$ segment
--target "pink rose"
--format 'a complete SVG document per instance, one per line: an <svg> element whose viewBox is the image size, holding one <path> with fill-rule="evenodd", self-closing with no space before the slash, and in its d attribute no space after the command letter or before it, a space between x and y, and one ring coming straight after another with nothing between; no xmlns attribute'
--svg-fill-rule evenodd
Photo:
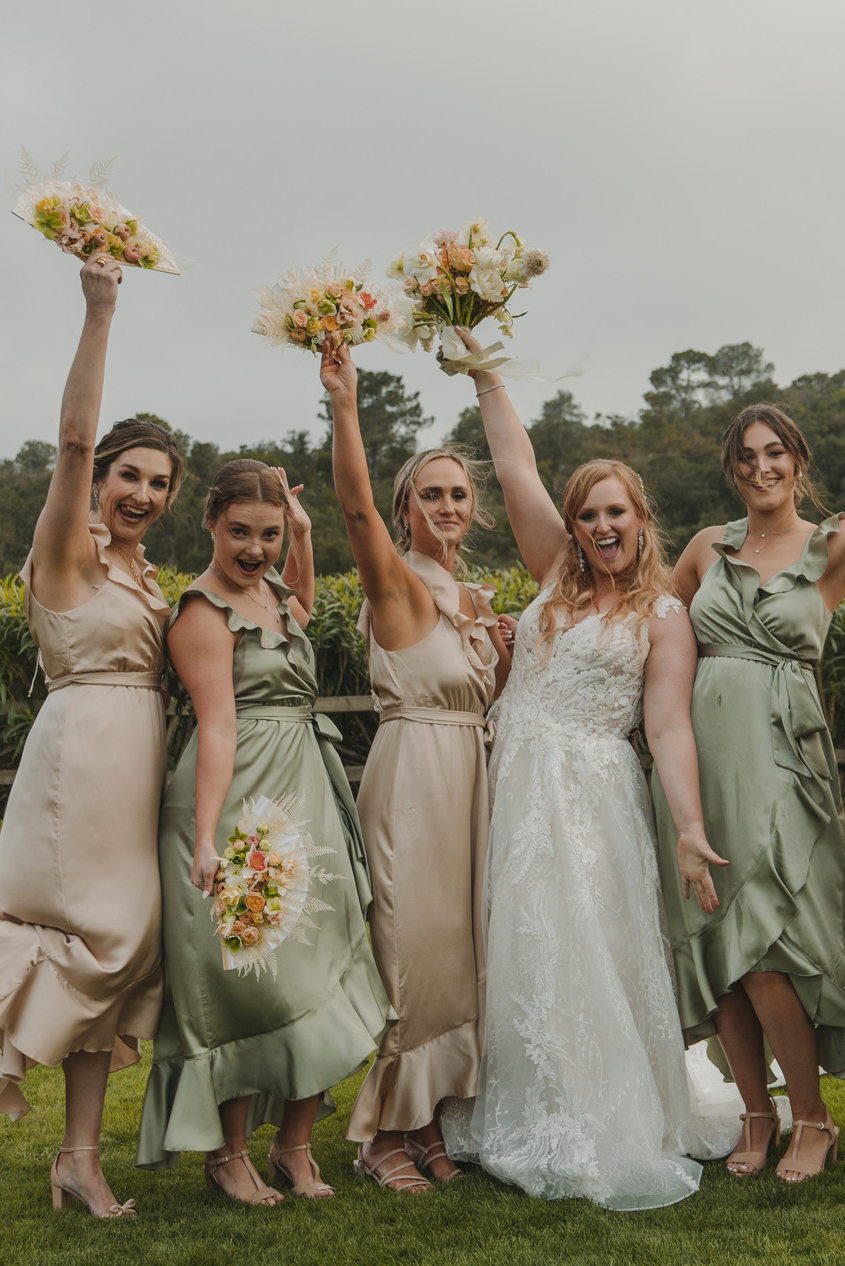
<svg viewBox="0 0 845 1266"><path fill-rule="evenodd" d="M243 945L256 945L260 940L260 932L254 928L250 927L245 929L242 936Z"/></svg>
<svg viewBox="0 0 845 1266"><path fill-rule="evenodd" d="M307 324L308 317L306 313L301 310L297 309L293 311L292 316L294 323L297 327L304 328Z"/></svg>
<svg viewBox="0 0 845 1266"><path fill-rule="evenodd" d="M248 864L250 868L256 871L264 871L267 866L267 860L265 854L258 849L254 849L249 855L248 860Z"/></svg>

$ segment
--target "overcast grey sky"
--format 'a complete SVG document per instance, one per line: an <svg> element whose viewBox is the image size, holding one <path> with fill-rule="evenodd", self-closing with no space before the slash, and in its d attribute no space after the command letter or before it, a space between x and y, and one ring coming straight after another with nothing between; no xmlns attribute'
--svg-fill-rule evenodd
<svg viewBox="0 0 845 1266"><path fill-rule="evenodd" d="M845 368L843 333L845 182L845 5L839 0L433 0L296 1L277 0L158 0L88 9L42 0L7 13L0 62L1 167L14 183L22 144L43 170L68 149L70 171L85 177L92 162L118 154L111 187L189 266L179 278L127 269L112 335L101 426L139 410L152 410L192 435L227 447L305 427L319 435L317 363L305 352L272 350L250 331L254 287L335 247L348 265L370 257L378 280L392 256L434 231L482 214L500 231L512 227L551 256L552 268L528 294L513 353L538 358L551 376L584 359L588 372L564 382L588 412L635 414L652 370L680 350L748 340L764 348L783 384L801 373ZM3 280L0 409L0 457L13 456L26 438L55 439L60 395L83 315L77 264L8 213L0 239ZM448 379L423 352L401 357L372 344L355 353L359 366L399 373L438 421L425 440L440 438L474 397L467 378ZM527 422L557 387L521 380L510 391Z"/></svg>

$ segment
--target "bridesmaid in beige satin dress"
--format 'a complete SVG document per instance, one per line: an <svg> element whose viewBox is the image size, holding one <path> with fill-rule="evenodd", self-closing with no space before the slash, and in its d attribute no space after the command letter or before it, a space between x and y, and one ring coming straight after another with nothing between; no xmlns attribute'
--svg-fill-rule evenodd
<svg viewBox="0 0 845 1266"><path fill-rule="evenodd" d="M480 1062L485 980L482 926L482 880L489 822L483 716L503 684L510 663L489 604L492 588L458 583L454 575L462 540L473 521L484 522L466 461L445 448L416 455L399 472L394 489L394 519L400 536L399 553L375 506L357 417L355 368L345 345L333 354L327 344L320 374L332 404L334 478L366 600L359 625L365 638L379 725L357 799L374 892L369 916L376 961L399 1021L384 1039L351 1113L348 1137L360 1144L356 1172L396 1191L419 1194L431 1188L421 1169L441 1183L461 1174L446 1152L437 1115L444 1098L475 1096Z"/></svg>
<svg viewBox="0 0 845 1266"><path fill-rule="evenodd" d="M139 1039L155 1035L161 1003L160 900L157 859L158 812L165 771L165 728L162 690L163 632L170 613L140 544L145 532L175 496L183 467L172 437L161 427L132 419L115 425L95 449L108 336L122 270L109 255L87 260L80 274L86 302L85 324L63 396L56 467L23 574L27 616L48 681L49 694L27 741L0 835L0 1110L16 1120L30 1109L19 1087L33 1064L63 1065L66 1091L65 1135L51 1174L54 1208L65 1208L76 1196L99 1218L134 1216L133 1201L118 1204L99 1166L99 1134L108 1073L139 1059Z"/></svg>

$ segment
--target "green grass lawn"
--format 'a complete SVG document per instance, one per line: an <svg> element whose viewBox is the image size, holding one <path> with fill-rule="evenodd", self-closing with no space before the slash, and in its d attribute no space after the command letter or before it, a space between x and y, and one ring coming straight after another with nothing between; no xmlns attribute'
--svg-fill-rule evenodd
<svg viewBox="0 0 845 1266"><path fill-rule="evenodd" d="M34 1109L21 1123L0 1123L0 1242L12 1266L124 1266L203 1266L207 1263L319 1266L425 1263L434 1266L531 1266L562 1261L578 1266L645 1266L758 1263L842 1266L845 1261L845 1160L812 1183L791 1189L776 1180L773 1165L759 1179L732 1180L717 1162L706 1165L701 1192L676 1206L646 1213L609 1213L581 1201L542 1202L527 1197L472 1169L466 1178L423 1197L399 1197L352 1176L353 1147L342 1135L360 1077L345 1082L337 1092L339 1114L315 1127L314 1150L325 1178L338 1188L337 1199L325 1201L289 1200L276 1210L235 1205L205 1187L199 1155L185 1155L177 1172L153 1173L133 1170L135 1135L149 1060L147 1048L144 1061L110 1079L103 1133L103 1165L119 1200L134 1196L140 1209L136 1223L94 1221L79 1203L61 1214L52 1212L48 1175L61 1133L63 1093L61 1071L38 1069L29 1074L26 1090ZM823 1092L837 1122L845 1125L845 1085L825 1078ZM252 1156L264 1177L272 1129L266 1126L252 1138Z"/></svg>

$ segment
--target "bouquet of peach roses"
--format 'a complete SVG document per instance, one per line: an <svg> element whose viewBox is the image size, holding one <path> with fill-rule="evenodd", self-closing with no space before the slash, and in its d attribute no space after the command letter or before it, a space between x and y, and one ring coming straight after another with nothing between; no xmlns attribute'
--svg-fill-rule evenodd
<svg viewBox="0 0 845 1266"><path fill-rule="evenodd" d="M298 815L297 797L290 795L274 802L262 796L244 807L244 813L228 840L215 880L213 913L221 942L224 970L237 969L241 975L267 968L276 977L277 964L273 951L288 937L308 944L305 928L317 928L310 915L333 907L308 892L312 883L326 884L337 876L309 863L309 857L334 851L314 845Z"/></svg>
<svg viewBox="0 0 845 1266"><path fill-rule="evenodd" d="M335 263L331 254L313 270L290 271L272 287L261 287L254 292L261 308L252 325L253 332L265 335L271 344L283 348L289 345L298 346L315 353L321 351L327 338L335 349L343 342L351 346L371 342L390 331L395 323L390 307L390 295L367 283L370 266L368 260L351 271Z"/></svg>
<svg viewBox="0 0 845 1266"><path fill-rule="evenodd" d="M14 212L67 253L86 258L97 251L107 252L121 264L178 274L180 270L164 243L143 225L140 217L129 212L105 186L111 172L112 161L92 166L87 184L63 180L64 160L60 160L46 177L41 177L25 149L22 153L22 170L26 184L18 189Z"/></svg>
<svg viewBox="0 0 845 1266"><path fill-rule="evenodd" d="M401 253L389 267L387 275L404 283L406 301L398 338L413 350L419 344L429 352L439 334L443 348L438 357L445 372L452 374L473 369L497 369L509 362L507 356L491 360L490 353L503 349L500 342L486 349L483 356L472 356L453 329L458 325L470 330L490 315L496 318L502 335L511 338L513 321L524 313L512 315L507 305L517 290L530 288L532 279L544 273L549 265L548 255L526 245L517 234L509 230L494 242L486 219L466 222L460 231L444 230L424 240L417 248Z"/></svg>

